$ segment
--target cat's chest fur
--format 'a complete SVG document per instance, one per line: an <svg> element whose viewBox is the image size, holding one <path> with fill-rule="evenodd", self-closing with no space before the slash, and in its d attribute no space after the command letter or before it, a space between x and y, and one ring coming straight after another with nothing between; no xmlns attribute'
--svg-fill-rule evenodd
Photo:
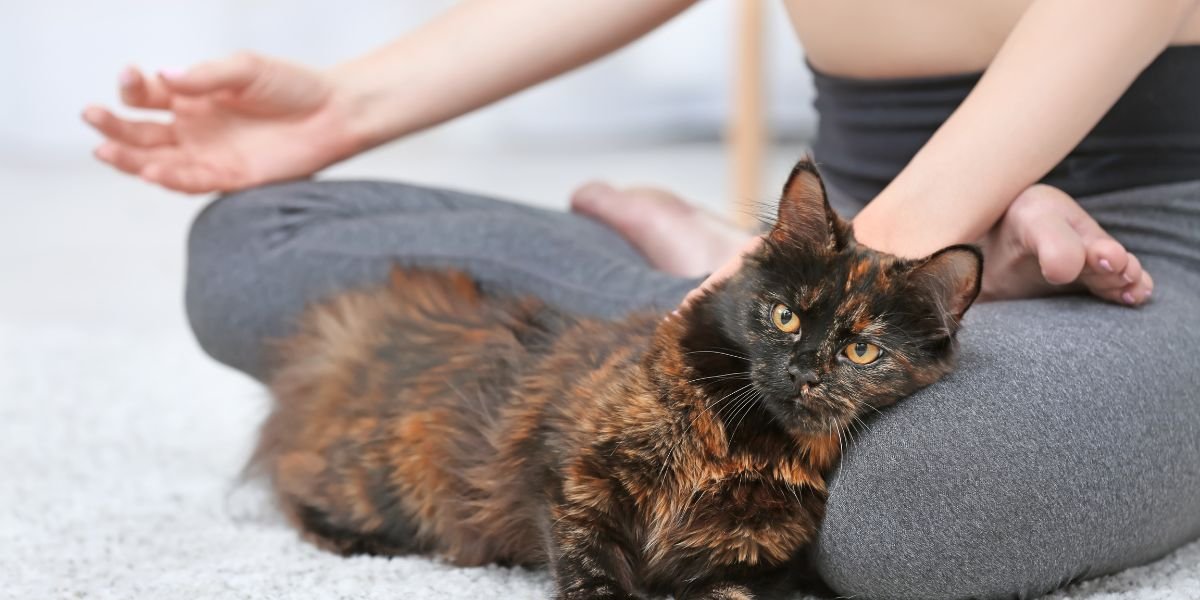
<svg viewBox="0 0 1200 600"><path fill-rule="evenodd" d="M608 451L612 478L618 481L632 508L631 536L649 579L716 566L752 569L769 568L786 563L813 539L823 514L826 492L823 472L836 460L837 438L795 441L777 431L742 437L750 441L732 444L721 418L706 411L668 410L659 414L658 425L625 430Z"/></svg>
<svg viewBox="0 0 1200 600"><path fill-rule="evenodd" d="M797 468L788 458L779 457L778 462L752 455L737 454L711 459L698 468L683 467L677 474L679 480L673 489L664 490L657 495L671 504L671 508L652 508L647 516L645 549L650 557L664 557L672 553L703 554L711 564L730 565L758 565L783 563L810 541L820 520L825 493L824 482L818 474L806 468Z"/></svg>

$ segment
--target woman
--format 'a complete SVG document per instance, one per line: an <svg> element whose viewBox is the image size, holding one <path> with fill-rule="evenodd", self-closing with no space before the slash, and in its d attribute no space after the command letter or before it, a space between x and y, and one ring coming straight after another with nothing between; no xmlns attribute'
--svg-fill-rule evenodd
<svg viewBox="0 0 1200 600"><path fill-rule="evenodd" d="M1200 535L1200 368L1200 309L1200 45L1200 0L1024 0L891 2L788 0L788 8L815 72L821 123L815 152L842 213L853 215L858 240L881 250L914 257L953 243L979 242L986 253L985 296L996 301L972 309L959 372L880 416L848 452L834 483L815 559L828 583L844 595L899 598L1009 597L1039 594L1067 582L1149 561ZM548 212L467 194L380 182L273 182L302 178L358 152L462 114L611 52L688 8L695 0L474 0L376 52L323 72L247 53L148 78L131 68L120 75L125 104L173 112L173 125L131 122L92 106L84 118L109 138L95 153L101 160L155 184L189 193L235 192L209 205L194 224L189 247L188 310L196 336L214 358L263 379L262 341L286 334L289 321L311 300L381 279L392 262L464 268L486 284L605 315L677 305L704 273L734 269L740 249L756 242L661 190L585 185L573 197L574 215ZM1046 297L1067 290L1087 295Z"/></svg>

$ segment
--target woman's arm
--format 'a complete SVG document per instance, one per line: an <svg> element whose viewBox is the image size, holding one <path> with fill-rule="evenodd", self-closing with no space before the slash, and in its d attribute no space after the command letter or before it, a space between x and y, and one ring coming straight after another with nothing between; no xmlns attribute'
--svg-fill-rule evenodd
<svg viewBox="0 0 1200 600"><path fill-rule="evenodd" d="M82 117L107 139L94 151L97 157L115 168L173 190L192 193L235 190L270 182L305 177L327 166L395 138L450 119L576 67L623 46L694 4L695 0L477 0L465 2L389 46L325 71L245 52L150 78L131 67L120 76L122 100L131 107L169 112L171 123L131 121L100 106L87 107Z"/></svg>
<svg viewBox="0 0 1200 600"><path fill-rule="evenodd" d="M624 46L695 4L695 0L477 0L455 7L409 35L363 57L335 68L331 74L353 109L352 135L366 148L448 120L577 67Z"/></svg>
<svg viewBox="0 0 1200 600"><path fill-rule="evenodd" d="M920 257L955 243L974 243L1012 232L992 230L1012 203L1073 149L1120 97L1140 72L1164 49L1200 0L1036 0L1017 23L975 89L902 171L854 220L855 237L868 246L903 256ZM987 259L984 286L993 298L1044 294L1049 281L1041 256L998 257L994 253ZM1153 282L1137 265L1133 279L1100 295L1108 299L1130 290L1132 300L1120 298L1126 305L1145 301ZM1053 284L1067 284L1078 278L1083 267L1083 248L1074 248L1074 259L1060 261ZM685 304L737 269L741 256L726 262L684 300ZM1121 249L1122 264L1138 264ZM754 237L742 251L751 251L760 241Z"/></svg>
<svg viewBox="0 0 1200 600"><path fill-rule="evenodd" d="M1037 0L1022 17L974 90L888 187L861 212L854 221L856 237L870 247L914 258L954 243L971 243L981 238L997 222L1017 195L1045 175L1083 139L1138 75L1165 48L1186 17L1196 8L1198 0Z"/></svg>

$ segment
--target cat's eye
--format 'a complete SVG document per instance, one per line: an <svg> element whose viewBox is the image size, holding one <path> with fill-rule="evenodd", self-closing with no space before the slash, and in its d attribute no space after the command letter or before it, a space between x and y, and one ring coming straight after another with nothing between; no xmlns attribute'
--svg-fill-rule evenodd
<svg viewBox="0 0 1200 600"><path fill-rule="evenodd" d="M786 333L796 333L800 328L800 320L798 316L794 314L790 308L782 304L776 304L772 310L771 316L773 324L780 330Z"/></svg>
<svg viewBox="0 0 1200 600"><path fill-rule="evenodd" d="M849 344L845 347L843 352L846 357L852 362L859 365L864 365L872 363L878 359L883 351L876 345L864 342L857 342Z"/></svg>

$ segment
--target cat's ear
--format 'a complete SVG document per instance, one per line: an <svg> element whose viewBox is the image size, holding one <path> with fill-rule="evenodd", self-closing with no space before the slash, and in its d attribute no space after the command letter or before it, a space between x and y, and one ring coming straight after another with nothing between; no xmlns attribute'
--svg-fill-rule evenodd
<svg viewBox="0 0 1200 600"><path fill-rule="evenodd" d="M909 274L909 281L928 298L938 306L941 313L954 319L950 332L955 329L967 310L977 298L981 288L983 261L982 253L975 246L965 245L954 245L941 250L918 263Z"/></svg>
<svg viewBox="0 0 1200 600"><path fill-rule="evenodd" d="M768 237L777 242L801 247L813 252L833 251L843 245L845 238L849 236L849 228L837 215L829 205L824 185L814 163L807 157L800 160L793 169L785 185L779 204L777 220Z"/></svg>

